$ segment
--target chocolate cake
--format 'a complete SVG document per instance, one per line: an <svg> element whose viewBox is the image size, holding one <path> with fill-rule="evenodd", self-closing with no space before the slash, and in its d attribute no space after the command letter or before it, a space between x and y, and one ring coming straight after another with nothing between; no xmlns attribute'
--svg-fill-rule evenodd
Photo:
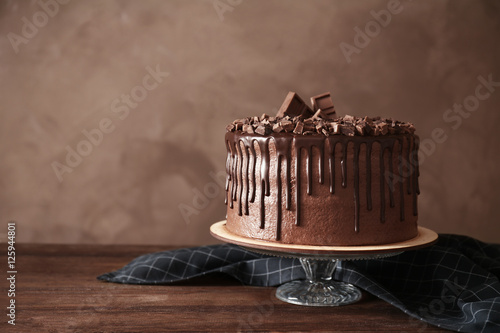
<svg viewBox="0 0 500 333"><path fill-rule="evenodd" d="M337 116L329 93L311 97L312 109L296 94L290 91L276 116L263 115L236 120L228 126L225 140L227 149L226 178L227 229L230 233L249 238L291 244L330 246L378 245L408 240L417 236L418 156L418 139L412 124L391 119L376 117Z"/></svg>

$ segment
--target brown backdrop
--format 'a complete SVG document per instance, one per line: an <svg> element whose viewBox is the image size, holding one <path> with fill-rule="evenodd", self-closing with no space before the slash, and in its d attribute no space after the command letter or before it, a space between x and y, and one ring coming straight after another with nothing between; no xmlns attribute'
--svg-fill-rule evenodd
<svg viewBox="0 0 500 333"><path fill-rule="evenodd" d="M34 1L3 1L0 5L0 61L1 65L0 116L0 221L6 234L8 220L18 221L18 241L68 243L204 244L215 242L208 233L209 225L225 218L220 176L225 164L224 132L226 124L236 118L275 112L290 89L305 97L331 90L338 114L379 115L414 122L423 143L419 224L441 232L467 234L486 241L500 242L499 156L500 88L489 81L500 82L500 5L498 1L257 1L253 0L159 1L72 1L66 4L45 0L45 7Z"/></svg>

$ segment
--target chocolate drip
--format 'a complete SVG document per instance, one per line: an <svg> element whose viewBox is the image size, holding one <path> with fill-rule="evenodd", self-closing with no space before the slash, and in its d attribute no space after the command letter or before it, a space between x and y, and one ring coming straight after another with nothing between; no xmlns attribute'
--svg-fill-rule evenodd
<svg viewBox="0 0 500 333"><path fill-rule="evenodd" d="M388 155L389 169L389 173L387 176L387 181L389 185L389 194L390 208L395 207L394 198L394 183L393 178L394 180L393 161L393 154L394 142L392 142L392 143L388 150L389 151Z"/></svg>
<svg viewBox="0 0 500 333"><path fill-rule="evenodd" d="M296 160L295 169L295 224L300 227L301 199L302 156L305 152L306 167L307 195L312 195L313 183L312 171L313 147L319 149L318 162L319 184L324 184L325 153L328 154L329 182L329 192L335 196L335 170L336 162L335 155L336 145L340 143L342 155L340 162L342 188L347 187L348 149L351 142L353 154L352 164L355 212L354 213L354 232L360 232L360 181L359 158L361 145L365 144L366 158L366 210L371 211L373 207L372 198L372 166L371 162L373 142L377 141L380 145L380 220L383 224L386 219L386 184L389 188L389 207L395 207L394 195L396 184L395 178L399 182L400 220L404 222L405 216L404 201L405 197L404 182L408 183L407 195L412 195L413 203L413 214L417 216L418 174L418 138L408 134L406 160L403 155L405 141L402 137L388 136L372 138L362 137L306 135L285 135L277 133L269 136L258 136L229 131L226 135L227 158L226 163L226 193L225 202L233 209L233 201L238 201L238 215L249 215L249 202L254 202L257 189L260 185L260 227L265 229L265 196L270 196L270 165L271 161L269 141L273 140L276 153L276 167L275 176L277 183L276 241L280 239L281 235L283 182L282 177L283 162L285 165L285 209L291 210L291 146L293 141ZM395 177L393 170L395 161L393 159L394 145L397 140L399 144L397 164L399 176ZM257 155L254 144L258 144L261 164L257 167ZM407 161L409 165L407 176L403 167ZM328 141L328 152L325 148L325 141ZM388 163L388 172L386 175L386 163ZM261 175L257 182L257 172Z"/></svg>
<svg viewBox="0 0 500 333"><path fill-rule="evenodd" d="M415 170L412 175L413 185L413 215L416 216L418 215L417 204L417 195L420 194L418 179L419 175L419 164L418 155L419 143L418 136L414 141L415 149L413 149L412 154L413 155L414 155Z"/></svg>
<svg viewBox="0 0 500 333"><path fill-rule="evenodd" d="M408 147L406 155L406 159L408 166L408 174L411 175L413 174L413 165L411 162L410 157L410 153L414 147L414 141L412 137L407 137L407 141ZM412 194L412 177L407 178L407 193L408 195Z"/></svg>
<svg viewBox="0 0 500 333"><path fill-rule="evenodd" d="M380 155L379 160L380 164L379 168L380 174L380 219L381 223L385 223L385 190L384 186L385 182L385 165L383 155L384 157L384 152L386 148L383 144L381 144L380 151Z"/></svg>
<svg viewBox="0 0 500 333"><path fill-rule="evenodd" d="M245 180L245 189L246 187L245 196L245 209L244 213L245 215L249 215L249 177L250 157L250 148L246 146L245 147L246 160L245 167L245 171L246 175Z"/></svg>
<svg viewBox="0 0 500 333"><path fill-rule="evenodd" d="M252 183L253 188L251 194L250 201L252 204L255 200L256 190L256 154L255 149L253 143L255 141L251 141L249 147L252 159Z"/></svg>
<svg viewBox="0 0 500 333"><path fill-rule="evenodd" d="M404 180L402 179L403 175L403 140L399 138L398 137L399 146L398 163L399 161L398 171L399 175L398 179L400 190L400 221L404 221L405 220L404 199Z"/></svg>
<svg viewBox="0 0 500 333"><path fill-rule="evenodd" d="M240 166L238 169L240 182L244 181L243 180L243 165L242 167L243 159L243 155L240 143L239 141L237 144L237 151L240 161ZM239 193L238 198L239 196L238 203L238 215L242 217L242 200L243 190L243 186L242 183L239 187Z"/></svg>
<svg viewBox="0 0 500 333"><path fill-rule="evenodd" d="M281 234L281 223L282 217L281 219L282 211L281 209L282 205L282 188L281 171L282 155L278 153L277 160L276 176L277 184L277 201L276 203L277 207L276 211L277 221L278 221L276 225L276 240L280 240Z"/></svg>
<svg viewBox="0 0 500 333"><path fill-rule="evenodd" d="M295 199L296 207L295 225L299 225L300 220L299 215L300 217L300 197L301 181L300 174L301 154L301 150L300 148L296 149L295 177L296 185L296 189L295 193L296 193Z"/></svg>
<svg viewBox="0 0 500 333"><path fill-rule="evenodd" d="M306 162L307 194L312 195L312 151L313 147L317 147L320 151L319 156L319 183L323 185L324 165L324 144L325 138L322 136L295 136L294 140L296 159L295 175L296 177L296 219L295 224L299 226L300 220L300 201L301 183L300 179L301 171L301 162L302 150L307 151Z"/></svg>
<svg viewBox="0 0 500 333"><path fill-rule="evenodd" d="M285 208L290 211L291 207L291 191L290 168L290 163L291 159L290 146L291 141L284 137L274 137L275 147L277 155L277 162L276 175L275 175L277 182L277 211L276 236L276 240L280 240L281 236L281 227L282 205L282 182L281 175L282 161L284 158L286 165L285 169L286 171L286 199Z"/></svg>
<svg viewBox="0 0 500 333"><path fill-rule="evenodd" d="M261 187L260 206L261 210L260 214L261 218L261 223L260 228L264 229L265 225L265 201L264 196L269 196L270 194L269 171L270 163L269 142L270 138L266 138L262 139L259 138L258 140L254 140L258 143L261 155L260 162L260 171Z"/></svg>
<svg viewBox="0 0 500 333"><path fill-rule="evenodd" d="M342 178L341 185L344 189L345 188L347 187L347 148L349 141L348 141L342 144L342 150L341 169L341 174Z"/></svg>
<svg viewBox="0 0 500 333"><path fill-rule="evenodd" d="M231 189L229 193L229 204L230 208L233 208L233 203L235 199L234 193L235 189L235 185L237 184L237 181L235 173L235 169L236 169L235 165L237 161L237 159L235 155L236 154L235 143L233 142L229 142L230 146L231 153L230 174L229 178L231 181Z"/></svg>
<svg viewBox="0 0 500 333"><path fill-rule="evenodd" d="M229 187L229 183L231 180L230 164L232 160L231 157L231 150L229 145L230 145L229 141L226 140L227 155L226 164L226 177L225 188L226 194L224 198L225 199L225 203L227 206L228 202L228 194L227 194Z"/></svg>
<svg viewBox="0 0 500 333"><path fill-rule="evenodd" d="M355 212L355 225L354 229L357 234L359 231L359 213L360 209L359 188L359 159L360 143L355 141L354 146L353 168L354 176L354 190ZM347 143L344 145L347 146Z"/></svg>
<svg viewBox="0 0 500 333"><path fill-rule="evenodd" d="M333 194L335 193L335 153L336 145L338 142L336 139L335 141L333 136L329 137L328 138L329 146L330 150L329 155L329 180L330 178L329 185L330 193Z"/></svg>
<svg viewBox="0 0 500 333"><path fill-rule="evenodd" d="M394 138L386 138L384 141L380 140L380 157L379 155L380 163L380 189L381 207L380 205L381 222L384 223L385 221L385 206L386 208L385 195L386 193L384 184L387 183L389 188L389 203L390 207L394 207L394 184L393 180L394 176L393 169L393 152L395 140ZM384 154L387 149L388 151L388 165L389 169L387 174L386 172L385 167L385 161Z"/></svg>
<svg viewBox="0 0 500 333"><path fill-rule="evenodd" d="M366 150L366 192L367 206L367 210L370 211L372 210L372 206L371 185L371 160L372 142L367 142L366 144L365 142Z"/></svg>

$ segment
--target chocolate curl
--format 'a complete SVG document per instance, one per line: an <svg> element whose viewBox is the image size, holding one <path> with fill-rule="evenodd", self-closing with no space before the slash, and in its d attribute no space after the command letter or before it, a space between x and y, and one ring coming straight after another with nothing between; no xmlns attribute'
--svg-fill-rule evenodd
<svg viewBox="0 0 500 333"><path fill-rule="evenodd" d="M337 118L332 99L329 92L327 92L322 94L311 97L311 101L313 110L320 110L319 116L324 119L328 120L332 120Z"/></svg>
<svg viewBox="0 0 500 333"><path fill-rule="evenodd" d="M286 97L277 114L277 117L284 117L287 115L293 118L293 117L300 116L305 119L310 117L313 115L313 111L307 105L295 92L289 92Z"/></svg>

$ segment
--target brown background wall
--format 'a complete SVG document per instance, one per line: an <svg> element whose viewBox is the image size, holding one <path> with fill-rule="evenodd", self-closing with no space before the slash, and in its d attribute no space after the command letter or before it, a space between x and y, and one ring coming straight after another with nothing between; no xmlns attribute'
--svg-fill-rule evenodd
<svg viewBox="0 0 500 333"><path fill-rule="evenodd" d="M48 9L50 17L36 1L2 1L0 5L0 217L5 229L8 220L18 221L18 241L68 243L202 244L215 242L208 234L209 225L225 217L222 189L216 180L225 165L224 127L235 118L275 112L290 89L305 97L331 90L338 114L380 115L413 122L427 145L421 164L420 224L440 232L467 234L486 241L500 242L500 186L499 165L500 87L480 88L478 110L445 121L442 116L456 103L473 102L480 77L500 82L500 3L496 1L401 1L389 23L377 30L372 13L386 9L390 1L257 1L253 0L187 1L74 1ZM367 24L372 30L370 40L358 40L358 49L347 60L339 45L355 47L356 26L363 31ZM446 139L432 145L430 139L434 130L441 128ZM69 148L88 154L79 161L75 156L66 161ZM193 202L205 188L219 195ZM184 219L179 208L189 206L193 214ZM94 144L85 143L85 130L94 134ZM148 76L148 70L160 72L156 82ZM67 167L59 170L60 182L53 166ZM95 134L100 125L107 133ZM126 105L126 97L132 93L134 97ZM213 4L222 6L218 13Z"/></svg>

